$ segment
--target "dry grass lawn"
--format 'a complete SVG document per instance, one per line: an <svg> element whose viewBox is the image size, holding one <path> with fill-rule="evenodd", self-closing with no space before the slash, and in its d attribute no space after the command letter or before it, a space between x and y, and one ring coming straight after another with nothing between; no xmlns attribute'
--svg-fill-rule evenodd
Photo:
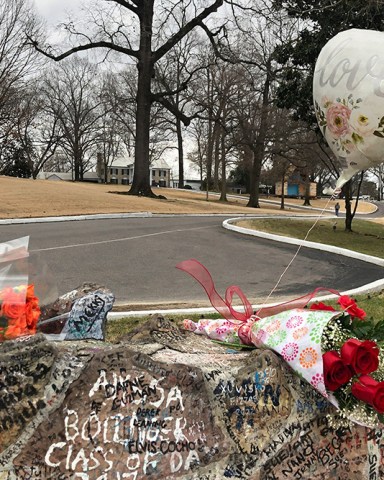
<svg viewBox="0 0 384 480"><path fill-rule="evenodd" d="M174 189L154 189L155 193L160 193L165 196L167 200L152 199L118 194L112 192L126 192L129 187L120 185L93 184L57 181L22 179L0 176L0 218L20 218L75 215L84 214L146 212L169 214L210 214L214 213L231 214L291 214L293 209L296 213L309 213L295 208L295 204L302 206L303 200L286 200L286 211L281 211L278 205L262 203L262 209L252 210L246 207L246 199L232 199L228 203L218 201L218 196L209 195L209 201L206 201L205 194ZM373 210L373 206L366 202L360 202L358 211L367 213ZM323 200L316 200L311 203L315 208L324 208L327 202ZM329 201L326 213L333 212L334 203Z"/></svg>

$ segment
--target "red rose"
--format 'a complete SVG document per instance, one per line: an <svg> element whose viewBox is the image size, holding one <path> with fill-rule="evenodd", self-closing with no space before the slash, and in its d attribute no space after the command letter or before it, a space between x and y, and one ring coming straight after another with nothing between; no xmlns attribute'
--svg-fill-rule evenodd
<svg viewBox="0 0 384 480"><path fill-rule="evenodd" d="M331 311L335 311L335 310L332 306L328 305L325 304L321 302L319 302L311 304L310 309L311 310L318 310Z"/></svg>
<svg viewBox="0 0 384 480"><path fill-rule="evenodd" d="M370 405L379 413L384 413L384 382L378 382L371 377L367 375L361 375L358 380L358 381L353 384L351 389L352 393L357 399L362 401Z"/></svg>
<svg viewBox="0 0 384 480"><path fill-rule="evenodd" d="M352 318L356 317L362 320L366 317L366 313L363 309L359 308L354 300L349 297L345 295L339 297L338 302L342 307Z"/></svg>
<svg viewBox="0 0 384 480"><path fill-rule="evenodd" d="M335 351L330 351L323 354L324 382L326 388L331 391L335 391L343 385L349 382L353 375L351 370L348 365L345 365L339 354Z"/></svg>
<svg viewBox="0 0 384 480"><path fill-rule="evenodd" d="M377 370L379 363L379 349L376 343L368 340L364 341L360 341L356 339L350 339L345 342L340 351L342 360L353 369L356 374L362 374L366 375Z"/></svg>

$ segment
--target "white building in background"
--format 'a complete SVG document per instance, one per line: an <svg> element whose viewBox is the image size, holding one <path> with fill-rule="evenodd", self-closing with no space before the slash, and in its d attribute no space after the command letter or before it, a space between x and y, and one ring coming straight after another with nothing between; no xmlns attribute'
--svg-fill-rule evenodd
<svg viewBox="0 0 384 480"><path fill-rule="evenodd" d="M201 189L201 181L202 180L198 179L186 178L188 179L184 179L184 188L187 189L200 191ZM179 177L175 175L172 179L171 183L171 187L174 188L179 188Z"/></svg>
<svg viewBox="0 0 384 480"><path fill-rule="evenodd" d="M37 178L46 180L55 181L73 181L73 174L70 172L48 172L42 171L38 174ZM83 181L86 182L99 183L99 179L96 172L86 172L83 176Z"/></svg>
<svg viewBox="0 0 384 480"><path fill-rule="evenodd" d="M111 165L107 166L107 183L129 185L133 182L134 168L134 163L132 158L128 157L120 157L122 158L115 159ZM152 186L167 187L171 187L171 169L167 162L161 159L152 163L150 167L150 183ZM101 182L104 182L105 174L105 166L102 161L98 160L97 167L97 173Z"/></svg>

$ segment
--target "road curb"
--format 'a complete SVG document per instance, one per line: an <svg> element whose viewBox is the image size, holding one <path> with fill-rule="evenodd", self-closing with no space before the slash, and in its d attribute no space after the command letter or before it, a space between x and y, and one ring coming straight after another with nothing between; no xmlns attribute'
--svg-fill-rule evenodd
<svg viewBox="0 0 384 480"><path fill-rule="evenodd" d="M4 219L0 220L0 225L18 224L37 223L59 222L72 221L96 220L105 219L116 219L136 217L143 218L148 218L154 215L150 212L135 212L131 213L103 214L77 215L69 216L47 217L20 218L12 219Z"/></svg>
<svg viewBox="0 0 384 480"><path fill-rule="evenodd" d="M176 309L156 309L136 311L116 312L109 312L107 316L108 320L112 321L124 318L142 317L157 314L167 316L173 315L206 314L219 313L212 307L200 307L198 308ZM340 292L340 294L349 296L356 295L378 291L384 289L384 279L379 280L351 290ZM255 311L263 307L268 307L280 304L285 302L288 300L283 300L283 301L266 304L255 304L251 306ZM335 295L329 294L330 295L320 296L310 300L310 303L329 300L335 298ZM235 306L236 310L242 311L241 307Z"/></svg>

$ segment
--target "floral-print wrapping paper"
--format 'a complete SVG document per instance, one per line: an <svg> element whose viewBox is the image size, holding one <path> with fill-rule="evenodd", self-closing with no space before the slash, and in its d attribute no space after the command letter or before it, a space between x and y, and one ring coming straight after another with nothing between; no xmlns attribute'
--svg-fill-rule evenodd
<svg viewBox="0 0 384 480"><path fill-rule="evenodd" d="M324 329L328 322L340 316L341 312L303 309L292 309L257 321L251 326L250 338L253 344L258 347L269 348L279 354L291 367L297 374L313 386L319 393L328 398L324 383L322 351L321 350L321 340Z"/></svg>
<svg viewBox="0 0 384 480"><path fill-rule="evenodd" d="M321 350L321 340L324 329L328 322L340 316L342 312L304 309L292 309L259 320L254 316L246 323L237 321L200 319L197 323L188 319L184 320L184 328L198 334L204 335L214 340L239 345L243 343L239 335L239 328L243 329L243 335L247 336L256 347L270 349L279 354L298 375L309 383L322 395L332 401L326 391L324 383L322 351Z"/></svg>
<svg viewBox="0 0 384 480"><path fill-rule="evenodd" d="M208 319L200 319L197 323L185 318L184 323L184 328L197 334L204 335L213 340L228 343L241 345L242 343L238 335L238 330L243 323L243 322L225 320L221 319L214 320Z"/></svg>

